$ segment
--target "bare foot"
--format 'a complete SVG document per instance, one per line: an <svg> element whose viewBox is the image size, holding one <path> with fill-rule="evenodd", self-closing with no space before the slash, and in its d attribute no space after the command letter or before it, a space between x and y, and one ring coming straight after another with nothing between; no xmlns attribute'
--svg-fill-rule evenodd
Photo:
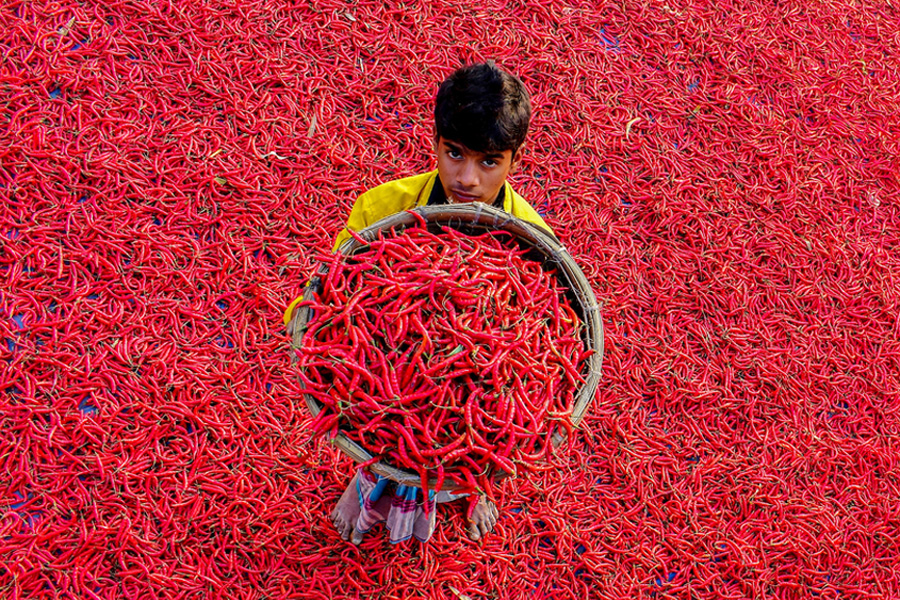
<svg viewBox="0 0 900 600"><path fill-rule="evenodd" d="M360 513L359 497L357 489L357 479L358 475L356 473L349 483L338 502L330 517L335 527L340 534L343 540L350 541L356 545L360 544L364 534L356 529L356 523Z"/></svg>
<svg viewBox="0 0 900 600"><path fill-rule="evenodd" d="M494 503L481 496L477 502L473 510L472 515L469 520L468 534L470 538L475 541L480 539L492 530L499 516L499 511Z"/></svg>

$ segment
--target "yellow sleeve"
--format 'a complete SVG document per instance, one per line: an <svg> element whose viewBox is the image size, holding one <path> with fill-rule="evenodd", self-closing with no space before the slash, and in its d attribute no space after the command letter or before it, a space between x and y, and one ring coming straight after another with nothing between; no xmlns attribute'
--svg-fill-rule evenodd
<svg viewBox="0 0 900 600"><path fill-rule="evenodd" d="M303 294L292 301L287 308L284 313L283 318L283 322L286 327L292 319L293 313L294 308L301 302L303 301Z"/></svg>
<svg viewBox="0 0 900 600"><path fill-rule="evenodd" d="M504 202L506 210L514 216L521 219L538 226L555 237L554 232L537 212L524 198L508 187L507 189L509 202Z"/></svg>
<svg viewBox="0 0 900 600"><path fill-rule="evenodd" d="M355 203L348 218L345 228L337 235L333 249L335 252L350 236L349 230L359 231L373 224L387 216L426 204L437 175L437 170L418 175L388 182L369 190L361 195Z"/></svg>
<svg viewBox="0 0 900 600"><path fill-rule="evenodd" d="M370 224L367 214L367 202L368 204L367 192L358 197L353 206L345 226L337 235L332 251L336 251L344 241L351 237L349 229L356 231L363 229ZM292 317L294 308L303 300L303 293L300 296L292 301L286 309L283 316L284 325L287 326Z"/></svg>
<svg viewBox="0 0 900 600"><path fill-rule="evenodd" d="M337 235L333 247L334 252L351 236L350 231L359 231L389 215L426 204L438 172L434 171L385 183L367 191L359 196L353 206L345 226ZM283 317L285 326L290 322L294 308L302 301L302 295L288 306Z"/></svg>
<svg viewBox="0 0 900 600"><path fill-rule="evenodd" d="M356 201L353 206L349 215L345 227L337 234L333 248L334 253L347 240L351 237L349 230L358 231L362 230L372 223L369 216L368 206L370 199L370 192L364 192Z"/></svg>

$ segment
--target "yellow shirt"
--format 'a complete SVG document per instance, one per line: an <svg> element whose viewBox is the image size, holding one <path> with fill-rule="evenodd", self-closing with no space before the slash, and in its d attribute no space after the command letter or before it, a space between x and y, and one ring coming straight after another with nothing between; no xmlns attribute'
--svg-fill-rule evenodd
<svg viewBox="0 0 900 600"><path fill-rule="evenodd" d="M359 231L387 216L413 208L426 205L437 180L438 170L385 183L363 193L355 202L344 229L337 235L333 249L336 251L344 241L351 237L348 230ZM518 218L536 225L552 233L551 229L531 206L505 182L503 198L503 210ZM289 323L295 306L302 301L302 296L293 301L286 310L284 316L285 326Z"/></svg>

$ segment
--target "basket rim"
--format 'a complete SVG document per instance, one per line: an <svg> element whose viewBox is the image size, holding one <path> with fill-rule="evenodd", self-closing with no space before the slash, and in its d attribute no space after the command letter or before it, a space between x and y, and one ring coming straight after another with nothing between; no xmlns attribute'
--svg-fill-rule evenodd
<svg viewBox="0 0 900 600"><path fill-rule="evenodd" d="M580 306L585 327L586 348L594 350L583 371L585 382L577 394L572 416L573 425L577 428L594 398L602 372L602 361L604 352L603 327L595 294L580 268L562 244L551 234L542 228L498 209L479 203L457 205L423 206L390 215L355 233L359 237L350 237L336 251L347 256L362 245L362 241L374 241L380 232L396 227L410 227L424 222L458 228L462 225L505 230L557 264L566 276L565 282L560 277L559 282L573 291ZM402 484L421 487L420 475L393 466L381 460L369 466L370 471ZM374 455L341 432L329 440L349 457L358 463L370 461ZM300 348L305 324L309 317L309 307L299 305L292 316L291 347L295 350ZM327 273L327 266L322 263L303 293L317 293L323 275ZM309 394L303 396L312 415L317 415L322 408ZM551 441L557 447L566 437L557 431ZM446 479L442 490L451 491L460 488ZM429 486L436 484L436 479L430 479ZM499 478L509 475L504 473Z"/></svg>

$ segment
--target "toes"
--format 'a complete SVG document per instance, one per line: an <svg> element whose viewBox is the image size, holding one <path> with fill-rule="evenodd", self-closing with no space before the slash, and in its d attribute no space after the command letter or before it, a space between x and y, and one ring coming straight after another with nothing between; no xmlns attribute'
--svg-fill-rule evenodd
<svg viewBox="0 0 900 600"><path fill-rule="evenodd" d="M479 499L469 523L468 532L470 539L477 541L481 539L492 531L499 517L499 511L494 503L483 497Z"/></svg>
<svg viewBox="0 0 900 600"><path fill-rule="evenodd" d="M351 537L351 542L355 545L359 545L365 535L354 526Z"/></svg>
<svg viewBox="0 0 900 600"><path fill-rule="evenodd" d="M482 537L486 536L486 535L492 531L493 525L492 521L487 518L484 518L479 525L480 532Z"/></svg>
<svg viewBox="0 0 900 600"><path fill-rule="evenodd" d="M470 539L474 541L478 541L481 537L481 533L478 525L473 521L468 528L468 535Z"/></svg>
<svg viewBox="0 0 900 600"><path fill-rule="evenodd" d="M334 527L341 536L343 540L347 541L349 538L349 528L347 523L340 516L336 516L333 520Z"/></svg>
<svg viewBox="0 0 900 600"><path fill-rule="evenodd" d="M494 503L488 501L486 504L486 509L480 518L476 522L480 535L479 537L483 537L492 532L499 517L499 512Z"/></svg>

